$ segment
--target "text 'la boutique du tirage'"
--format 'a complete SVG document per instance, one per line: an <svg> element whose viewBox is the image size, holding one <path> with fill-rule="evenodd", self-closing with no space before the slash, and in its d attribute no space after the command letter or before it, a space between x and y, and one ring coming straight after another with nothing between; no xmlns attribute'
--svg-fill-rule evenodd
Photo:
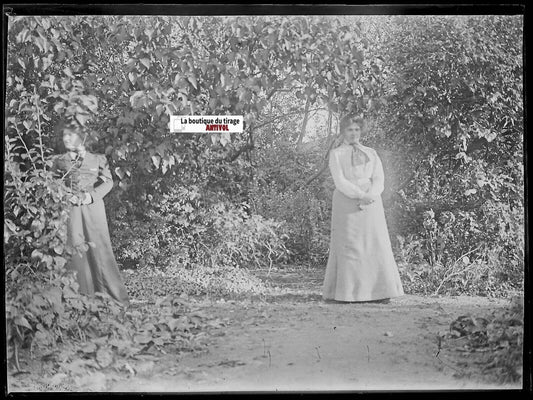
<svg viewBox="0 0 533 400"><path fill-rule="evenodd" d="M238 133L243 132L243 116L229 116L171 116L170 127L171 132L195 133L206 132L233 132Z"/></svg>

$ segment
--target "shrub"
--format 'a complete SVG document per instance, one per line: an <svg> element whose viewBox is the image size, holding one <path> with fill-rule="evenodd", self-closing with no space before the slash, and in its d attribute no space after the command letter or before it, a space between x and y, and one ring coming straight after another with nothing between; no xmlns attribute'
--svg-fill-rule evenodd
<svg viewBox="0 0 533 400"><path fill-rule="evenodd" d="M458 295L462 294L488 296L505 296L509 292L522 290L524 277L523 266L524 249L522 217L518 210L513 210L497 202L483 207L484 219L480 219L475 213L443 211L438 217L431 209L423 214L423 230L405 237L398 235L396 253L400 266L400 270L406 290L411 293Z"/></svg>
<svg viewBox="0 0 533 400"><path fill-rule="evenodd" d="M473 353L481 354L475 362L485 379L496 380L501 383L516 382L522 379L524 322L524 298L520 295L512 296L508 305L483 317L470 315L460 316L450 324L450 331L444 336L454 348ZM473 358L473 354L468 358Z"/></svg>
<svg viewBox="0 0 533 400"><path fill-rule="evenodd" d="M249 215L246 211L246 204L237 206L221 201L210 203L206 201L197 186L173 186L168 191L149 203L144 203L144 210L139 205L130 207L123 205L113 217L113 237L115 241L117 258L126 265L145 267L163 271L170 267L192 268L201 265L215 269L225 267L270 268L275 263L283 261L287 256L285 228L282 224L258 215Z"/></svg>
<svg viewBox="0 0 533 400"><path fill-rule="evenodd" d="M55 179L52 173L44 168L41 157L34 153L26 154L30 161L31 168L22 173L19 163L15 162L13 152L14 146L9 142L6 147L7 155L4 166L4 248L6 303L6 330L8 349L8 359L14 357L17 364L18 349L42 338L45 332L49 333L53 342L61 337L61 318L63 313L62 296L63 289L72 285L73 281L65 276L64 268L69 254L74 249L68 249L66 243L66 221L68 217L68 199L71 194L61 181Z"/></svg>
<svg viewBox="0 0 533 400"><path fill-rule="evenodd" d="M330 225L330 200L326 200L324 193L314 193L312 188L304 187L296 189L290 188L281 191L275 184L257 185L251 188L252 209L257 213L267 218L272 218L279 221L284 221L287 226L288 237L287 246L291 254L290 262L301 262L313 265L325 265L328 257Z"/></svg>
<svg viewBox="0 0 533 400"><path fill-rule="evenodd" d="M30 349L30 353L47 349L57 349L59 345L78 340L85 341L91 333L103 328L99 317L106 313L116 314L120 308L108 298L91 297L78 294L78 285L73 274L64 267L73 252L87 251L89 244L85 243L79 248L68 247L66 230L70 207L69 199L75 193L50 171L52 161L42 158L47 153L28 149L25 159L29 161L26 165L25 171L21 171L21 164L17 162L12 141L6 146L4 206L4 249L6 301L6 328L7 358L20 371L19 354L20 349Z"/></svg>

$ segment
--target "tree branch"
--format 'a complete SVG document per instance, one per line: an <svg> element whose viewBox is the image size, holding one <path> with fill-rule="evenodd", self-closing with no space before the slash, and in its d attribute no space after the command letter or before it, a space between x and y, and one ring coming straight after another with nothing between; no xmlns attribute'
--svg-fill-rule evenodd
<svg viewBox="0 0 533 400"><path fill-rule="evenodd" d="M250 131L249 138L248 142L244 145L231 156L229 158L225 159L230 162L234 162L241 154L250 150L253 150L255 146L254 145L252 133L253 132L253 128L251 126Z"/></svg>
<svg viewBox="0 0 533 400"><path fill-rule="evenodd" d="M255 126L255 128L260 128L271 123L289 116L294 115L300 114L303 112L301 111L290 112L292 113L283 114L281 115L266 121L260 124ZM308 110L309 112L318 111L324 109L323 107L319 107L314 109Z"/></svg>
<svg viewBox="0 0 533 400"><path fill-rule="evenodd" d="M303 186L307 186L316 179L327 169L328 165L328 157L329 153L333 147L336 142L335 137L330 143L322 161L322 164L318 172L317 172L306 181Z"/></svg>
<svg viewBox="0 0 533 400"><path fill-rule="evenodd" d="M306 102L304 112L304 118L301 126L300 133L297 140L297 145L300 145L302 142L306 132L307 123L309 118L309 109L311 101L310 100L309 96L308 95Z"/></svg>

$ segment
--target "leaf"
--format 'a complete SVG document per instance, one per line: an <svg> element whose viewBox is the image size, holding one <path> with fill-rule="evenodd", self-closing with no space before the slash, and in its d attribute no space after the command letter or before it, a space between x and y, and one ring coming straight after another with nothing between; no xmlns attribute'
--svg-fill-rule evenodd
<svg viewBox="0 0 533 400"><path fill-rule="evenodd" d="M153 163L157 170L158 169L159 169L160 164L161 160L161 157L159 155L155 155L151 157Z"/></svg>
<svg viewBox="0 0 533 400"><path fill-rule="evenodd" d="M210 137L212 144L216 144L220 139L220 134L216 133L214 133L210 135Z"/></svg>
<svg viewBox="0 0 533 400"><path fill-rule="evenodd" d="M63 254L64 248L62 244L61 244L54 246L54 250L56 254L60 255Z"/></svg>
<svg viewBox="0 0 533 400"><path fill-rule="evenodd" d="M30 35L30 31L29 30L25 28L17 35L16 40L19 43L23 43L27 41Z"/></svg>
<svg viewBox="0 0 533 400"><path fill-rule="evenodd" d="M71 67L66 67L63 71L67 77L72 78L74 77L70 68Z"/></svg>
<svg viewBox="0 0 533 400"><path fill-rule="evenodd" d="M57 287L51 287L50 289L44 292L43 293L43 297L49 301L53 306L55 312L60 313L63 311L62 296L62 292L61 288Z"/></svg>
<svg viewBox="0 0 533 400"><path fill-rule="evenodd" d="M94 353L97 351L97 347L95 343L93 342L89 342L86 344L79 350L87 354Z"/></svg>
<svg viewBox="0 0 533 400"><path fill-rule="evenodd" d="M59 102L54 105L54 111L59 114L61 114L64 108L65 108L65 104L63 102Z"/></svg>
<svg viewBox="0 0 533 400"><path fill-rule="evenodd" d="M152 41L152 37L155 31L156 30L147 28L145 29L145 33L150 41L151 39Z"/></svg>
<svg viewBox="0 0 533 400"><path fill-rule="evenodd" d="M77 113L75 116L76 120L80 123L80 125L84 126L85 124L89 119L90 118L88 114Z"/></svg>
<svg viewBox="0 0 533 400"><path fill-rule="evenodd" d="M220 135L220 143L225 147L231 141L231 137L230 132L222 132Z"/></svg>
<svg viewBox="0 0 533 400"><path fill-rule="evenodd" d="M215 98L211 98L209 101L209 106L210 110L215 111L216 109L217 103L217 99Z"/></svg>
<svg viewBox="0 0 533 400"><path fill-rule="evenodd" d="M96 360L101 367L105 368L113 363L113 352L108 348L101 348L97 351L96 356Z"/></svg>
<svg viewBox="0 0 533 400"><path fill-rule="evenodd" d="M42 259L43 255L44 254L40 251L36 249L34 249L31 254L31 258L33 259L37 259L38 260Z"/></svg>
<svg viewBox="0 0 533 400"><path fill-rule="evenodd" d="M40 51L44 53L48 47L48 42L42 37L34 37L34 42Z"/></svg>
<svg viewBox="0 0 533 400"><path fill-rule="evenodd" d="M171 331L175 331L177 328L181 328L179 329L182 330L188 329L189 326L184 323L181 319L172 319L166 322L166 323L168 327L169 327Z"/></svg>
<svg viewBox="0 0 533 400"><path fill-rule="evenodd" d="M149 59L147 58L141 58L140 61L146 68L147 69L149 69L151 64Z"/></svg>
<svg viewBox="0 0 533 400"><path fill-rule="evenodd" d="M231 103L230 102L229 98L226 96L225 96L220 99L220 100L222 104L226 107L229 107Z"/></svg>
<svg viewBox="0 0 533 400"><path fill-rule="evenodd" d="M141 344L147 344L151 342L152 341L152 337L153 336L144 334L145 335L135 335L133 339L136 343Z"/></svg>
<svg viewBox="0 0 533 400"><path fill-rule="evenodd" d="M116 167L114 171L115 171L115 173L121 180L123 179L125 175L121 168L122 167Z"/></svg>
<svg viewBox="0 0 533 400"><path fill-rule="evenodd" d="M14 322L16 325L24 327L30 330L32 330L32 327L24 316L17 316L19 317L15 318Z"/></svg>
<svg viewBox="0 0 533 400"><path fill-rule="evenodd" d="M66 264L67 260L63 257L54 257L54 261L58 268L63 268Z"/></svg>
<svg viewBox="0 0 533 400"><path fill-rule="evenodd" d="M145 96L143 91L135 91L130 98L130 103L133 108L137 108L139 105L139 99L140 99Z"/></svg>
<svg viewBox="0 0 533 400"><path fill-rule="evenodd" d="M188 81L192 84L195 89L199 88L197 86L197 81L195 76L193 75L188 77Z"/></svg>

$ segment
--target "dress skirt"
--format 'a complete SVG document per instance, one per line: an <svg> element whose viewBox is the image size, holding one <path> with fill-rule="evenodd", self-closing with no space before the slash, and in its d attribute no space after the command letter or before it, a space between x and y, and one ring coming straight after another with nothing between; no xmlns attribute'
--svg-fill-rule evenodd
<svg viewBox="0 0 533 400"><path fill-rule="evenodd" d="M323 298L341 301L370 301L400 296L404 294L397 266L393 255L382 202L380 196L363 210L359 209L359 202L346 196L336 189L333 194L332 209L330 251L323 286Z"/></svg>
<svg viewBox="0 0 533 400"><path fill-rule="evenodd" d="M70 261L69 265L77 274L80 293L91 294L98 292L106 293L116 300L124 304L129 302L127 291L121 279L119 270L112 249L103 199L95 199L92 204L72 207L68 224L68 238L71 245L78 246L84 243L91 242L87 251L80 254L76 251Z"/></svg>

